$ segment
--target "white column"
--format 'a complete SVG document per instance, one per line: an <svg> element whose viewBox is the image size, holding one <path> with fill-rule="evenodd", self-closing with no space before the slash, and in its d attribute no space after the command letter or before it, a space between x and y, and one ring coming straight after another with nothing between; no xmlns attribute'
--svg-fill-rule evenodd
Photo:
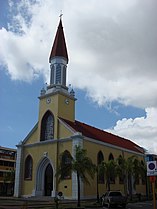
<svg viewBox="0 0 157 209"><path fill-rule="evenodd" d="M20 197L21 195L21 184L22 176L21 169L22 153L22 143L18 144L20 145L17 145L17 151L16 166L15 179L14 194L15 197Z"/></svg>
<svg viewBox="0 0 157 209"><path fill-rule="evenodd" d="M73 138L72 149L72 155L75 156L75 146L78 145L82 148L83 148L83 139L82 134L81 136L78 132L76 135L71 138ZM78 196L78 188L77 181L77 177L76 173L73 172L72 175L72 199L75 199L76 200ZM83 183L80 178L80 196L83 197Z"/></svg>

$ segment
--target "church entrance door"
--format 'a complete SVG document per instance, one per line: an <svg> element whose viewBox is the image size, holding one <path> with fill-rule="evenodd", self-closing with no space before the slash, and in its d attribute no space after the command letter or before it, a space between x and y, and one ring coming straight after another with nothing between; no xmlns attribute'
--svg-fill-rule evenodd
<svg viewBox="0 0 157 209"><path fill-rule="evenodd" d="M51 192L53 189L53 170L51 165L49 164L51 163L49 163L46 168L45 171L45 180L44 184L45 196L51 196Z"/></svg>

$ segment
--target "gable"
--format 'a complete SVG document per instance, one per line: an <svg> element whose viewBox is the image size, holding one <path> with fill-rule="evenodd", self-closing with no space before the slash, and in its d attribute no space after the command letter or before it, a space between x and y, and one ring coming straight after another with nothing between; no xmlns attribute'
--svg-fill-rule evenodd
<svg viewBox="0 0 157 209"><path fill-rule="evenodd" d="M61 139L65 138L69 138L70 137L74 134L75 130L74 130L67 124L63 121L59 119L59 138Z"/></svg>
<svg viewBox="0 0 157 209"><path fill-rule="evenodd" d="M37 131L38 127L38 123L35 124L35 125L26 137L23 141L23 144L31 144L35 143L38 137L38 132Z"/></svg>

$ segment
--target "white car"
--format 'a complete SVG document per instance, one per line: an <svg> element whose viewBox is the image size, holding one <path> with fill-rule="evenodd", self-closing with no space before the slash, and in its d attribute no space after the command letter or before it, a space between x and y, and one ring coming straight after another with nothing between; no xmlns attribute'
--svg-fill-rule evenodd
<svg viewBox="0 0 157 209"><path fill-rule="evenodd" d="M106 193L102 195L101 200L102 206L107 205L108 207L109 208L113 206L123 206L121 207L126 208L127 202L127 198L119 191L110 191L106 192Z"/></svg>

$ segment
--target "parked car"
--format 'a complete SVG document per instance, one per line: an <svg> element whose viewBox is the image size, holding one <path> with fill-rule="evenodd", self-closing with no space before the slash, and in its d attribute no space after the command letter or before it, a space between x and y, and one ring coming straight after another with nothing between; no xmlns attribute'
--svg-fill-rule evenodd
<svg viewBox="0 0 157 209"><path fill-rule="evenodd" d="M124 208L126 208L127 202L127 197L123 195L121 191L107 191L106 193L102 195L101 200L102 206L107 205L109 209L110 208L113 206L115 207L120 206Z"/></svg>

